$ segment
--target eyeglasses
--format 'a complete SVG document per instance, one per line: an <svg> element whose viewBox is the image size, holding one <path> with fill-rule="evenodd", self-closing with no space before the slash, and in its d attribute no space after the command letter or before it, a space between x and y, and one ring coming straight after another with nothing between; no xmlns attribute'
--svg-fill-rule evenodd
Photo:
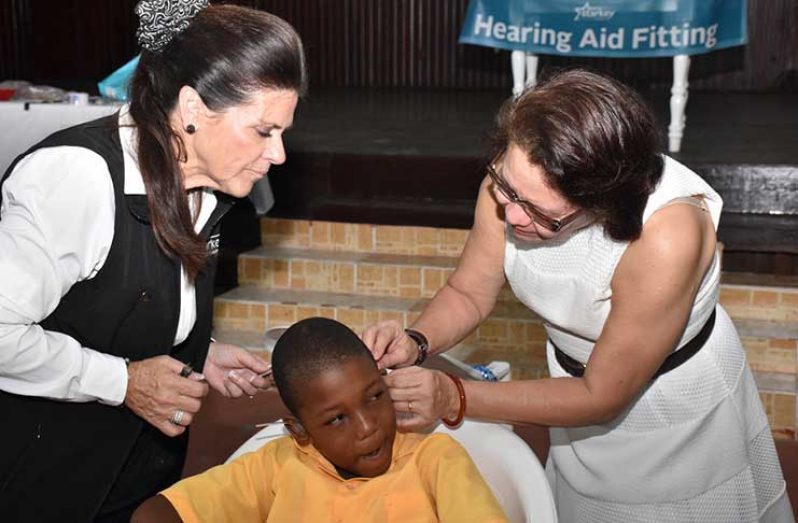
<svg viewBox="0 0 798 523"><path fill-rule="evenodd" d="M502 155L499 155L487 165L487 172L494 186L506 199L520 207L533 221L552 232L559 232L564 227L575 220L582 213L579 209L560 219L551 218L541 211L531 202L519 198L516 192L511 188L507 184L498 173L494 166Z"/></svg>

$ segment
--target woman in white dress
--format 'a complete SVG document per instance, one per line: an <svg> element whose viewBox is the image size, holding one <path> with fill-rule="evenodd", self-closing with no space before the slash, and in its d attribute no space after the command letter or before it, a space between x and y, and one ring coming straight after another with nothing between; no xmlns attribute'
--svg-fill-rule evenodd
<svg viewBox="0 0 798 523"><path fill-rule="evenodd" d="M393 321L371 325L362 336L382 367L403 367L387 376L396 409L410 414L399 422L407 430L465 415L504 422L549 425L551 446L547 468L561 521L721 522L794 521L770 430L736 330L718 301L720 272L715 233L722 204L716 192L685 166L660 154L658 129L648 109L635 93L610 79L581 70L558 74L506 104L498 117L496 155L480 188L474 222L457 269L407 332ZM519 299L543 319L549 339L547 353L551 378L500 383L468 382L461 385L443 373L414 366L429 353L443 352L464 338L488 316L506 279Z"/></svg>

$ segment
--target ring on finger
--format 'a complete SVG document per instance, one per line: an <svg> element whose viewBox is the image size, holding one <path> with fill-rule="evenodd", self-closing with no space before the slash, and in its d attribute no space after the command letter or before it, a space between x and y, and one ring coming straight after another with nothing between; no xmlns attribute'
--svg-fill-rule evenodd
<svg viewBox="0 0 798 523"><path fill-rule="evenodd" d="M185 412L181 409L177 409L174 413L169 420L171 423L177 425L181 425L181 423L185 414Z"/></svg>
<svg viewBox="0 0 798 523"><path fill-rule="evenodd" d="M191 365L185 364L180 371L179 375L184 378L186 378L190 376L193 371L193 369Z"/></svg>

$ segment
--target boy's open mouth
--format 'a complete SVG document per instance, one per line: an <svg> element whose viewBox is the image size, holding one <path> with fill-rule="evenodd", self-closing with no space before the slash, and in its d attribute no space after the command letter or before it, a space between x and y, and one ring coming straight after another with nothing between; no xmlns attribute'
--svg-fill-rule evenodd
<svg viewBox="0 0 798 523"><path fill-rule="evenodd" d="M377 457L381 454L384 447L384 443L383 443L374 450L368 453L361 456L362 459L373 459Z"/></svg>

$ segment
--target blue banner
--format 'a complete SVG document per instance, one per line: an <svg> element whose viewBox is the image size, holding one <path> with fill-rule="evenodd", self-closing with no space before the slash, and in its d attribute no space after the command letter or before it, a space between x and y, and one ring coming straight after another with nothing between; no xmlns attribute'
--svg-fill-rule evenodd
<svg viewBox="0 0 798 523"><path fill-rule="evenodd" d="M673 56L679 54L700 54L723 48L742 45L747 42L746 0L471 0L458 42L510 50L522 50L532 53L577 56L633 57Z"/></svg>

